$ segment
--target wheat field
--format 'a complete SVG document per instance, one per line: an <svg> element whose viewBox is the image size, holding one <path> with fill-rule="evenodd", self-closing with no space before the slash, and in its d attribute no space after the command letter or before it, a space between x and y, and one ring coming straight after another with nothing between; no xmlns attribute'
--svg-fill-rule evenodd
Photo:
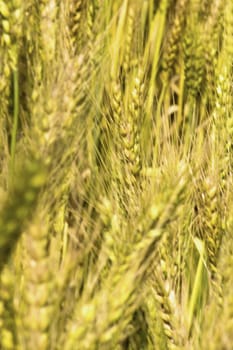
<svg viewBox="0 0 233 350"><path fill-rule="evenodd" d="M233 350L233 344L233 41L233 0L0 0L0 350Z"/></svg>

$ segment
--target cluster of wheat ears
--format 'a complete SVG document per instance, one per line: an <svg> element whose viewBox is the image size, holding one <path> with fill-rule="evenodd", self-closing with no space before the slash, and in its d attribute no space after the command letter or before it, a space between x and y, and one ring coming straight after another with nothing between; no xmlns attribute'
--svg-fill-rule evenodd
<svg viewBox="0 0 233 350"><path fill-rule="evenodd" d="M0 350L231 350L233 345L233 138L233 0L0 0Z"/></svg>

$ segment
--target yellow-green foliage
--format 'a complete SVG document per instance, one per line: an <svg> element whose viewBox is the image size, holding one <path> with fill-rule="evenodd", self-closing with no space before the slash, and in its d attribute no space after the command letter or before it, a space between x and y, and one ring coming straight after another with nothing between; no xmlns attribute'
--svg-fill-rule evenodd
<svg viewBox="0 0 233 350"><path fill-rule="evenodd" d="M0 350L207 350L232 349L233 319L232 279L233 271L232 161L233 109L233 4L232 0L139 0L0 0Z"/></svg>

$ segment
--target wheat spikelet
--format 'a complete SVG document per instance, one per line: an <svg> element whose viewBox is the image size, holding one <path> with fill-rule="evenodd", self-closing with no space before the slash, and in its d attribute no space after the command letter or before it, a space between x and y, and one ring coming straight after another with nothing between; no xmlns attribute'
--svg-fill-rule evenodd
<svg viewBox="0 0 233 350"><path fill-rule="evenodd" d="M216 69L216 74L217 76L216 83L215 104L214 117L217 129L221 133L221 137L225 138L225 157L223 157L224 161L222 167L222 180L224 183L224 188L226 184L225 181L227 172L230 171L232 164L232 155L231 157L232 149L232 118L230 112L232 108L232 103L230 97L232 92L232 88L230 82L228 78L232 73L232 45L231 40L233 33L233 23L232 18L233 8L231 3L228 3L225 10L225 15L224 17L226 26L223 35L223 42L222 53L220 54L219 65ZM225 126L227 131L227 135L226 136ZM224 119L223 125L221 124Z"/></svg>
<svg viewBox="0 0 233 350"><path fill-rule="evenodd" d="M80 140L75 131L77 127L83 125L85 114L89 105L87 100L86 87L87 82L84 82L87 74L87 67L84 63L84 57L80 56L77 61L72 59L70 63L62 73L63 80L57 83L55 74L57 73L56 66L50 66L50 73L48 81L42 80L44 83L43 89L41 85L41 70L39 63L35 68L36 74L31 99L33 103L31 106L32 134L28 136L35 138L40 145L41 153L45 156L45 161L49 164L53 163L54 167L57 168L57 162L64 163L68 160L72 162L76 145ZM63 145L68 143L71 147L64 152ZM35 152L38 146L33 142L31 146Z"/></svg>
<svg viewBox="0 0 233 350"><path fill-rule="evenodd" d="M142 122L141 118L142 110L142 105L144 90L142 72L139 67L139 73L133 74L134 78L132 86L127 87L129 94L125 107L122 99L123 93L121 84L112 78L111 87L111 93L112 99L111 103L113 122L114 120L113 135L113 143L117 158L119 168L121 169L118 175L117 183L123 188L122 197L121 201L125 211L129 211L125 208L130 206L129 202L132 197L133 188L137 185L137 181L141 168L141 164L140 135L139 130Z"/></svg>
<svg viewBox="0 0 233 350"><path fill-rule="evenodd" d="M40 53L42 58L42 62L45 62L49 65L51 61L55 58L56 42L56 29L57 31L56 25L57 11L58 9L56 0L42 0L40 3L40 10L41 18L40 16L41 34L41 51Z"/></svg>
<svg viewBox="0 0 233 350"><path fill-rule="evenodd" d="M1 211L0 226L0 271L8 259L15 245L21 234L26 221L30 218L38 199L38 194L41 188L45 184L46 169L42 161L36 159L32 159L24 164L23 170L15 182L11 193L5 203Z"/></svg>
<svg viewBox="0 0 233 350"><path fill-rule="evenodd" d="M77 0L79 1L74 1L70 2L69 15L69 23L71 43L73 49L76 54L80 49L82 44L81 39L81 24L82 12L84 4L84 0Z"/></svg>
<svg viewBox="0 0 233 350"><path fill-rule="evenodd" d="M3 128L12 129L13 124L11 119L9 115L10 98L11 90L11 84L12 74L15 74L18 70L18 61L19 51L21 46L22 40L22 33L23 11L23 2L15 0L7 1L0 1L0 31L1 35L0 50L1 55L0 62L1 63L0 70L0 80L1 106L0 117Z"/></svg>
<svg viewBox="0 0 233 350"><path fill-rule="evenodd" d="M22 45L19 52L18 64L19 78L19 95L20 111L19 115L20 121L20 129L23 133L23 128L30 122L31 118L31 106L32 102L31 97L33 90L34 85L33 81L37 79L41 81L41 70L38 69L41 50L41 43L40 12L39 3L32 0L26 2L24 6L23 21L23 30ZM40 68L42 66L40 63Z"/></svg>
<svg viewBox="0 0 233 350"><path fill-rule="evenodd" d="M219 75L216 84L216 92L215 99L216 105L213 114L214 120L215 136L218 140L219 147L222 147L220 144L222 142L219 140L224 140L224 144L222 149L221 164L221 183L223 194L225 194L227 190L227 177L231 171L232 161L232 140L231 136L233 131L233 123L230 111L231 109L231 103L229 97L231 93L231 88L229 83L227 79L225 79L228 69L225 67Z"/></svg>
<svg viewBox="0 0 233 350"><path fill-rule="evenodd" d="M1 349L11 350L16 349L17 344L16 323L16 317L14 303L13 304L14 296L14 282L13 273L8 265L5 266L0 275L0 345Z"/></svg>
<svg viewBox="0 0 233 350"><path fill-rule="evenodd" d="M219 275L217 266L219 253L220 248L222 239L223 231L222 232L221 214L219 211L219 197L218 190L215 184L207 177L204 182L205 193L203 193L203 197L204 201L203 205L204 213L203 211L204 227L204 237L206 241L209 267L211 279L213 284L214 290L218 299L219 304L221 305L222 301L221 276Z"/></svg>
<svg viewBox="0 0 233 350"><path fill-rule="evenodd" d="M185 16L186 9L187 5L187 1L186 0L182 0L177 2L176 11L175 17L172 26L172 30L168 38L164 55L163 62L163 67L166 72L167 72L169 76L173 71L174 69L174 65L177 59L178 54L180 37L183 29Z"/></svg>
<svg viewBox="0 0 233 350"><path fill-rule="evenodd" d="M6 59L5 64L8 66L8 70L12 69L16 69L18 56L18 52L20 45L20 39L22 35L23 4L21 1L13 0L8 2L2 0L0 4L1 23L3 32L2 36L1 45L5 46L6 54Z"/></svg>
<svg viewBox="0 0 233 350"><path fill-rule="evenodd" d="M232 346L232 327L233 323L232 310L233 305L232 294L232 276L231 267L233 262L232 239L231 233L230 233L232 225L232 217L229 221L229 230L223 238L221 250L219 257L219 266L218 264L219 271L222 277L222 284L224 293L223 296L222 308L220 310L216 310L216 301L214 297L211 301L203 324L206 330L202 336L201 342L201 349L205 350L206 343L209 343L211 346L211 350L224 349L230 350Z"/></svg>
<svg viewBox="0 0 233 350"><path fill-rule="evenodd" d="M111 105L113 122L114 124L111 130L112 132L111 136L113 140L113 148L116 155L116 159L114 160L115 164L111 164L115 167L115 169L112 174L112 185L118 198L118 200L124 208L124 204L121 197L119 199L119 190L122 191L122 188L120 188L122 181L122 166L121 162L122 158L122 153L123 146L122 148L121 130L124 118L123 115L124 114L122 102L122 97L121 84L117 81L112 79L111 84Z"/></svg>
<svg viewBox="0 0 233 350"><path fill-rule="evenodd" d="M209 15L211 8L212 1L208 0L203 0L205 1L201 1L200 8L200 17L204 20L202 21L206 21Z"/></svg>
<svg viewBox="0 0 233 350"><path fill-rule="evenodd" d="M220 167L219 171L221 191L222 191L221 200L223 209L221 213L222 217L222 228L224 232L226 229L227 205L229 189L227 178L231 172L232 162L232 140L231 136L232 132L232 119L231 115L232 103L230 99L232 89L228 77L231 73L232 51L231 38L233 34L233 25L232 18L233 8L231 3L228 3L224 11L225 27L223 34L222 50L219 54L218 66L217 64L215 68L215 84L214 86L215 90L213 94L214 98L213 102L213 137L216 143L215 148L216 152L220 157L219 161L220 163Z"/></svg>
<svg viewBox="0 0 233 350"><path fill-rule="evenodd" d="M223 312L221 314L226 325L226 337L221 336L222 332L216 332L218 335L218 342L216 342L216 350L218 345L220 347L225 345L226 349L230 349L232 343L233 319L232 312L233 308L232 285L232 273L230 270L233 262L232 239L231 235L228 235L230 233L229 231L225 238L224 244L223 248L221 252L221 263L219 264L221 269L221 273L223 277L223 290L226 292L224 293ZM220 324L224 324L221 321ZM223 331L225 331L225 327ZM225 313L225 318L224 316Z"/></svg>
<svg viewBox="0 0 233 350"><path fill-rule="evenodd" d="M197 35L195 40L195 34L191 31L186 33L184 44L184 62L185 80L185 84L189 92L192 96L196 97L198 93L200 93L201 89L201 85L203 80L204 68L204 57L203 53L204 53L202 44L201 35ZM195 31L196 33L196 28Z"/></svg>
<svg viewBox="0 0 233 350"><path fill-rule="evenodd" d="M143 87L144 88L142 80L142 72L139 72L135 77L133 83L131 92L130 92L128 112L126 119L120 122L120 131L119 129L121 148L121 152L120 156L122 160L122 163L124 175L124 181L126 207L135 207L135 200L133 197L133 192L140 184L139 176L141 171L142 159L140 139L140 127L142 123L141 117L142 113Z"/></svg>
<svg viewBox="0 0 233 350"><path fill-rule="evenodd" d="M131 46L133 35L134 26L135 10L133 6L129 6L127 22L127 33L124 48L124 53L123 68L126 74L128 73L130 66L131 50Z"/></svg>
<svg viewBox="0 0 233 350"><path fill-rule="evenodd" d="M122 110L121 87L120 83L116 81L112 81L111 85L112 101L112 109L114 121L119 128L120 121L122 116Z"/></svg>
<svg viewBox="0 0 233 350"><path fill-rule="evenodd" d="M218 63L219 45L219 41L221 40L222 32L221 23L223 19L223 11L225 4L225 0L217 0L211 3L210 15L207 20L206 26L205 39L204 39L206 43L205 47L206 75L206 80L208 84L208 93L210 97L209 102L211 105L215 99L215 85L216 71Z"/></svg>
<svg viewBox="0 0 233 350"><path fill-rule="evenodd" d="M37 224L31 224L23 238L24 238L25 254L23 265L24 270L23 291L19 308L20 319L18 320L20 332L20 342L22 347L30 348L34 346L39 349L50 349L50 332L52 317L54 309L54 296L52 292L55 286L54 283L51 262L48 256L48 238L47 225L41 224L44 220L42 218L42 222Z"/></svg>
<svg viewBox="0 0 233 350"><path fill-rule="evenodd" d="M155 273L150 284L151 284L151 297L154 298L155 304L155 312L157 313L156 317L161 319L163 334L164 332L164 341L168 349L179 349L179 342L177 338L176 328L174 324L173 316L174 312L171 305L169 300L167 291L166 291L164 286L164 282L158 273Z"/></svg>
<svg viewBox="0 0 233 350"><path fill-rule="evenodd" d="M143 99L144 85L142 79L143 79L140 69L138 75L135 77L133 89L131 95L131 102L129 108L132 127L132 142L133 146L132 155L133 159L128 159L131 164L132 161L132 174L136 177L138 176L141 169L141 163L140 138L140 133L139 131L142 124L142 109Z"/></svg>
<svg viewBox="0 0 233 350"><path fill-rule="evenodd" d="M158 307L155 299L152 292L147 292L147 297L145 301L147 308L147 320L148 328L149 342L148 349L151 350L155 348L155 346L162 348L166 347L166 340L164 336L162 326L162 322L160 318L158 316L158 310L157 312Z"/></svg>
<svg viewBox="0 0 233 350"><path fill-rule="evenodd" d="M94 4L91 0L88 5L87 12L87 31L88 45L88 50L91 50L92 48L93 41L94 37L94 27L95 9Z"/></svg>

